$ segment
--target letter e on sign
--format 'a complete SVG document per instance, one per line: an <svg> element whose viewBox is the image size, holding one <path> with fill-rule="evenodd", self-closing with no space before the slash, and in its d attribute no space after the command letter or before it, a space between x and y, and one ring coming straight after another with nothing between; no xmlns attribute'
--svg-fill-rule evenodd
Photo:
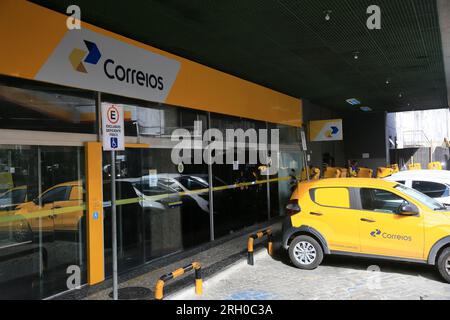
<svg viewBox="0 0 450 320"><path fill-rule="evenodd" d="M124 114L123 109L121 106L110 104L102 104L102 126L103 150L107 151L118 150L124 150Z"/></svg>
<svg viewBox="0 0 450 320"><path fill-rule="evenodd" d="M118 109L113 105L108 108L108 115L107 113L108 121L112 124L117 124L120 119L120 117Z"/></svg>

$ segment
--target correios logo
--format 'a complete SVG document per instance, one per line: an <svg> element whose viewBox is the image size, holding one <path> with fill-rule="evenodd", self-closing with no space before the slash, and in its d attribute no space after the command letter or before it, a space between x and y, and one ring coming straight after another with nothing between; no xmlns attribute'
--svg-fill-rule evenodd
<svg viewBox="0 0 450 320"><path fill-rule="evenodd" d="M412 241L412 237L407 235L391 234L384 232L378 229L373 230L375 231L370 232L370 235L375 238L379 237L380 236L385 239L392 240L411 241Z"/></svg>
<svg viewBox="0 0 450 320"><path fill-rule="evenodd" d="M326 131L325 135L329 138L330 138L338 134L339 130L340 129L336 126L331 126L329 130Z"/></svg>
<svg viewBox="0 0 450 320"><path fill-rule="evenodd" d="M77 48L73 49L69 56L69 60L75 70L83 73L87 73L86 67L83 62L90 64L96 65L101 58L101 54L96 44L90 41L84 40L84 42L88 50L88 51L81 49Z"/></svg>
<svg viewBox="0 0 450 320"><path fill-rule="evenodd" d="M103 63L103 72L106 77L111 80L116 80L120 82L124 82L128 84L136 85L153 89L164 90L163 77L157 75L121 65L111 58L106 58ZM88 73L87 69L83 62L89 64L96 65L102 56L96 44L90 41L83 40L88 50L89 51L77 48L73 49L69 56L69 60L74 70L83 73Z"/></svg>
<svg viewBox="0 0 450 320"><path fill-rule="evenodd" d="M378 229L375 229L377 230L371 232L371 236L374 237L376 237L380 235L381 233L382 232Z"/></svg>

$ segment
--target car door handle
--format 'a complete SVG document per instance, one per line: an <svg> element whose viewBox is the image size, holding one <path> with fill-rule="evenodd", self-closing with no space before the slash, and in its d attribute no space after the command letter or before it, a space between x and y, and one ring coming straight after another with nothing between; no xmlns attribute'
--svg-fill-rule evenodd
<svg viewBox="0 0 450 320"><path fill-rule="evenodd" d="M310 212L310 215L318 216L322 216L324 214L315 212Z"/></svg>
<svg viewBox="0 0 450 320"><path fill-rule="evenodd" d="M361 221L371 223L377 222L374 220L365 218L361 218Z"/></svg>

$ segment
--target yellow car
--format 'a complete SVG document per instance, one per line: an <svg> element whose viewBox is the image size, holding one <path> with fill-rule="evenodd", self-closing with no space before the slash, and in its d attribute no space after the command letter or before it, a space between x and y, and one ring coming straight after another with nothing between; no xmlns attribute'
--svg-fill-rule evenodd
<svg viewBox="0 0 450 320"><path fill-rule="evenodd" d="M41 231L45 234L54 232L65 233L72 233L78 230L80 219L84 216L84 211L80 208L84 203L84 191L81 181L73 181L56 185L48 189L38 197L32 201L21 204L16 207L14 214L23 218L23 219L14 222L14 237L17 242L22 242L30 240L33 234Z"/></svg>
<svg viewBox="0 0 450 320"><path fill-rule="evenodd" d="M283 224L283 247L289 251L290 259L295 266L302 269L315 269L322 261L324 254L338 254L414 262L435 265L445 280L450 283L450 209L424 194L400 184L377 179L361 179L342 178L318 180L299 184L286 208L288 216Z"/></svg>

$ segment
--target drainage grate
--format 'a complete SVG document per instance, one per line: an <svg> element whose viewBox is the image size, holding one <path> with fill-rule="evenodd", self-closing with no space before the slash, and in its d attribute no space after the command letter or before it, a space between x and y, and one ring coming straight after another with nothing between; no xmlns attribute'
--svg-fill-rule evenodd
<svg viewBox="0 0 450 320"><path fill-rule="evenodd" d="M153 292L149 289L144 287L125 287L127 288L122 288L118 289L118 296L119 300L133 300L148 299L151 297L152 293ZM110 292L108 297L112 298L113 296L113 292Z"/></svg>

